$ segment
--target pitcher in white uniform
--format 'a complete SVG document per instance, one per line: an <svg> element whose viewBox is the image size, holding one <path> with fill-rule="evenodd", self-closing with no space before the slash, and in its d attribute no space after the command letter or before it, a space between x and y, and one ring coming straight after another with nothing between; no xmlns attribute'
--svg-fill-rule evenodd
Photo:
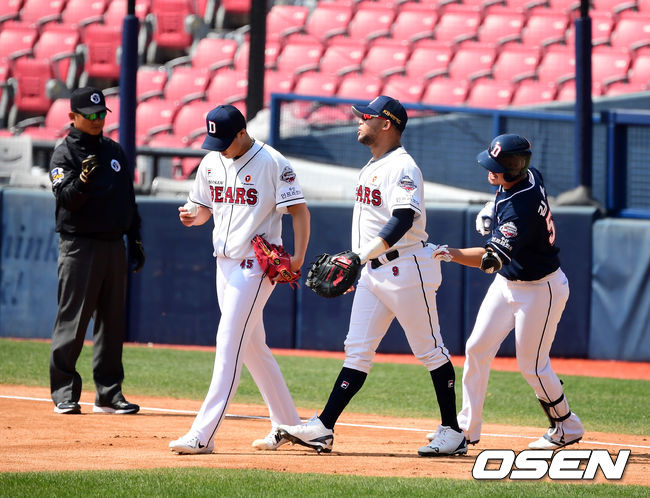
<svg viewBox="0 0 650 498"><path fill-rule="evenodd" d="M357 140L371 149L372 157L359 174L352 224L352 248L366 264L362 271L354 296L348 333L345 342L345 362L323 411L303 425L280 425L280 432L294 442L324 452L331 452L335 423L345 407L362 386L370 370L376 350L394 318L401 324L413 353L430 372L440 410L442 422L435 439L430 445L418 450L421 457L467 453L466 440L456 420L454 369L440 333L436 303L436 292L441 282L440 262L432 258L432 249L427 245L426 220L423 191L423 179L419 167L400 143L408 118L405 109L398 101L387 96L380 96L366 105L354 105L351 110L359 119Z"/></svg>
<svg viewBox="0 0 650 498"><path fill-rule="evenodd" d="M245 118L235 106L221 104L206 116L207 134L202 147L210 151L201 162L186 204L179 208L180 221L187 227L205 224L211 217L214 222L213 243L216 260L216 288L221 315L216 336L216 353L212 380L206 397L188 433L168 445L173 452L185 454L208 453L213 452L215 435L237 390L243 363L247 367L269 409L272 430L265 438L254 441L252 446L258 449L274 450L288 441L279 435L276 427L281 424L295 424L300 422L295 406L278 365L267 345L262 317L264 307L275 286L261 269L255 257L251 241L257 234L262 235L272 244L281 244L282 214L291 214L294 234L294 254L291 258L291 269L297 272L303 263L310 233L310 215L296 175L287 159L267 144L257 142L247 133Z"/></svg>

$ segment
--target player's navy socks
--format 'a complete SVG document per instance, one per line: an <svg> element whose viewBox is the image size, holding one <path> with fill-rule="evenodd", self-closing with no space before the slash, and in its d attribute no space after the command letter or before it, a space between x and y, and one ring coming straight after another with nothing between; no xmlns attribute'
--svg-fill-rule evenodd
<svg viewBox="0 0 650 498"><path fill-rule="evenodd" d="M335 383L325 407L319 417L324 426L332 430L338 418L354 395L359 391L365 381L367 374L357 370L343 367Z"/></svg>
<svg viewBox="0 0 650 498"><path fill-rule="evenodd" d="M448 426L457 431L461 431L457 421L456 409L455 386L455 372L452 363L449 361L440 367L430 372L439 405L441 416L441 425Z"/></svg>

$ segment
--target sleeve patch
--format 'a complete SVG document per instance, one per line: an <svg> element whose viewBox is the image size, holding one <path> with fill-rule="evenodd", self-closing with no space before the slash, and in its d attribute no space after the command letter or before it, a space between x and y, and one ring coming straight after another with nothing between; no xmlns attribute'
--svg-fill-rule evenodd
<svg viewBox="0 0 650 498"><path fill-rule="evenodd" d="M399 187L410 192L414 191L418 188L417 187L415 183L408 175L405 175L399 180L398 185Z"/></svg>
<svg viewBox="0 0 650 498"><path fill-rule="evenodd" d="M64 172L62 168L58 167L51 170L50 175L53 186L55 186L62 182L64 178Z"/></svg>
<svg viewBox="0 0 650 498"><path fill-rule="evenodd" d="M287 183L293 183L296 178L296 174L295 173L290 166L285 166L280 176L280 180Z"/></svg>
<svg viewBox="0 0 650 498"><path fill-rule="evenodd" d="M508 222L498 227L500 228L497 229L502 233L504 237L508 238L512 238L517 236L518 231L516 225L512 222Z"/></svg>

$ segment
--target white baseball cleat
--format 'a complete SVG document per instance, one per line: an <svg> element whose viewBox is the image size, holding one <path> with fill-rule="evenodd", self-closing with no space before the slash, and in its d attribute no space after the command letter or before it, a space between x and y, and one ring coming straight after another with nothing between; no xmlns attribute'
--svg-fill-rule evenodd
<svg viewBox="0 0 650 498"><path fill-rule="evenodd" d="M170 442L169 445L171 451L180 454L203 454L212 453L214 448L214 441L212 440L207 444L202 443L196 435L186 434L178 439Z"/></svg>
<svg viewBox="0 0 650 498"><path fill-rule="evenodd" d="M550 427L544 436L529 444L529 448L534 449L550 449L554 450L559 448L579 442L584 434L584 428L579 418L573 412L567 420L555 423L555 427Z"/></svg>
<svg viewBox="0 0 650 498"><path fill-rule="evenodd" d="M290 441L314 449L319 453L330 453L332 449L334 434L333 430L326 428L316 414L304 424L292 426L284 425L279 425L278 428L281 435Z"/></svg>
<svg viewBox="0 0 650 498"><path fill-rule="evenodd" d="M281 446L285 444L291 442L287 438L282 436L277 428L272 428L271 432L267 436L262 439L257 439L252 443L252 447L259 450L275 450Z"/></svg>
<svg viewBox="0 0 650 498"><path fill-rule="evenodd" d="M447 456L459 454L466 454L468 449L464 432L457 432L450 427L440 425L437 431L433 434L434 436L429 444L418 449L418 454L425 457L440 456Z"/></svg>

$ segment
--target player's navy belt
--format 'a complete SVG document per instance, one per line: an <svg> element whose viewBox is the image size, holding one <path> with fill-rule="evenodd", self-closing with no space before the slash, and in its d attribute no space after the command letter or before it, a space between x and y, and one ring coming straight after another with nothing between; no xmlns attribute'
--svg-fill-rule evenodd
<svg viewBox="0 0 650 498"><path fill-rule="evenodd" d="M373 269L377 269L384 264L396 259L400 256L398 250L393 250L378 257L370 260L372 270Z"/></svg>

